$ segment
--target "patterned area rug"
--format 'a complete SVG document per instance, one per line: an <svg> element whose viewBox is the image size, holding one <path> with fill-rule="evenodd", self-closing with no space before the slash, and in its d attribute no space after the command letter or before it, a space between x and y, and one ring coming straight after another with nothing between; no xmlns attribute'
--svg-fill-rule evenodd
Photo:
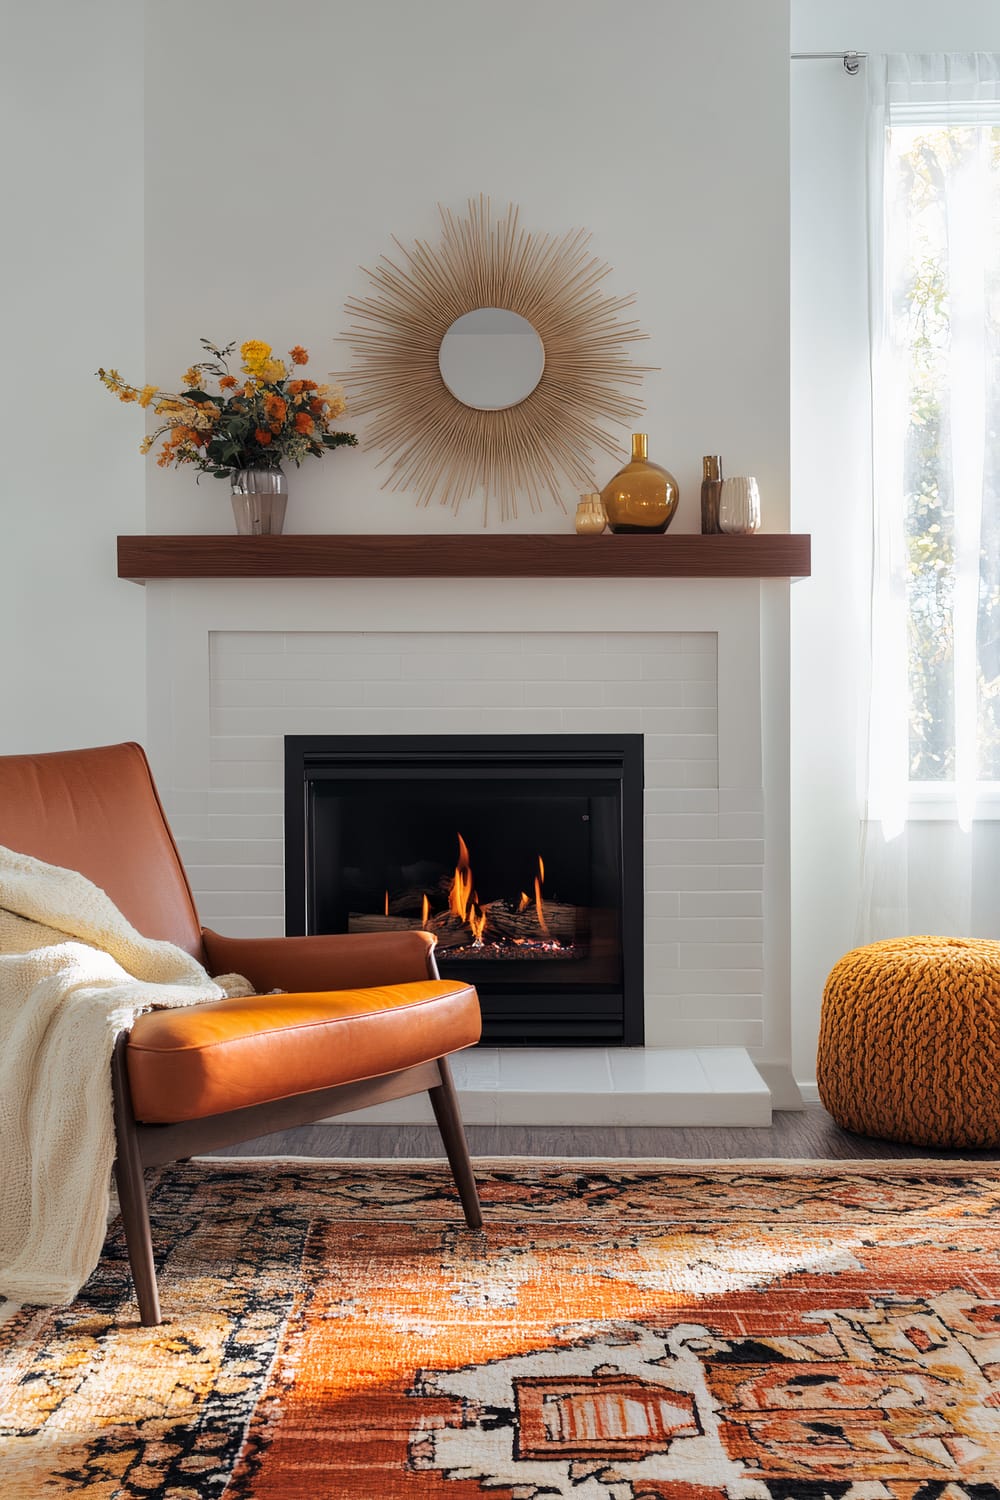
<svg viewBox="0 0 1000 1500"><path fill-rule="evenodd" d="M84 1495L102 1500L375 1500L542 1500L1000 1500L1000 1185L993 1167L944 1163L681 1163L495 1162L480 1172L488 1228L481 1234L463 1228L447 1172L436 1165L278 1162L194 1162L163 1171L152 1199L166 1324L154 1330L138 1327L120 1235L113 1231L99 1270L71 1309L18 1311L0 1327L0 1494L7 1500Z"/></svg>

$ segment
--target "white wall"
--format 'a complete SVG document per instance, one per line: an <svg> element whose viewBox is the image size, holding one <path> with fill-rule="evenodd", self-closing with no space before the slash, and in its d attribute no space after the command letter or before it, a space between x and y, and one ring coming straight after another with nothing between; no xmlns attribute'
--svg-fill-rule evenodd
<svg viewBox="0 0 1000 1500"><path fill-rule="evenodd" d="M579 226L593 231L592 252L613 266L608 291L639 294L634 314L650 338L634 350L636 362L661 366L644 384L651 455L679 477L682 498L675 529L697 531L701 454L721 451L727 472L759 475L767 530L787 530L787 0L626 0L507 0L503 5L454 0L368 0L360 6L307 0L279 11L270 0L183 0L147 10L147 377L160 384L178 380L205 335L217 343L260 336L280 350L302 341L321 372L345 364L343 301L370 291L360 267L393 252L392 238L437 237L437 202L459 211L478 193L521 206L523 227L558 234ZM291 472L288 530L400 532L481 528L481 508L472 502L457 523L448 509L417 510L411 496L382 491L376 453L345 450ZM183 472L149 469L149 525L154 531L226 531L232 526L225 483ZM568 488L566 517L554 508L517 525L543 531L568 530L577 495ZM594 487L606 482L618 465L604 458Z"/></svg>
<svg viewBox="0 0 1000 1500"><path fill-rule="evenodd" d="M851 78L837 60L792 63L792 529L812 532L813 578L792 592L792 982L795 1073L801 1084L814 1079L816 1040L823 984L832 964L857 941L861 785L858 750L864 722L858 663L866 660L870 507L868 346L865 217L865 68ZM989 0L844 0L792 0L792 51L1000 51L1000 7Z"/></svg>
<svg viewBox="0 0 1000 1500"><path fill-rule="evenodd" d="M126 0L37 0L31 5L5 6L0 59L0 116L3 140L4 273L2 287L3 358L0 377L4 440L0 471L0 618L4 637L0 678L0 752L48 750L143 736L145 729L144 591L116 579L115 535L144 529L143 470L134 450L143 432L137 412L119 407L93 376L97 366L118 363L128 371L143 364L143 275L142 8Z"/></svg>

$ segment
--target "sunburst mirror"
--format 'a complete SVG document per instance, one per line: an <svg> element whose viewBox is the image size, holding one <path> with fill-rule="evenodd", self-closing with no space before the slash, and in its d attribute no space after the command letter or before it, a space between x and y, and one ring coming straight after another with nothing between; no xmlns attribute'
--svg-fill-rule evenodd
<svg viewBox="0 0 1000 1500"><path fill-rule="evenodd" d="M352 350L353 366L344 373L352 414L373 416L367 438L390 467L383 488L414 491L420 505L436 499L456 510L473 495L482 493L484 525L495 502L502 522L516 517L521 497L537 512L547 495L565 511L561 489L593 490L595 448L619 459L623 443L606 425L633 426L644 406L620 387L638 384L650 367L633 364L626 348L647 335L621 316L635 298L607 296L601 285L611 268L589 253L590 233L577 229L560 237L524 231L514 204L494 220L488 197L470 201L464 218L441 206L441 237L437 246L418 240L410 248L393 238L402 259L381 258L367 274L375 293L346 303L352 323L342 337Z"/></svg>

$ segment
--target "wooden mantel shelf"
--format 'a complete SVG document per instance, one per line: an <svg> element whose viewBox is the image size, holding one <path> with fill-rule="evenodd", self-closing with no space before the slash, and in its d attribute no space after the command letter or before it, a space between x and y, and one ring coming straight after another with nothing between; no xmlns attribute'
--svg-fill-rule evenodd
<svg viewBox="0 0 1000 1500"><path fill-rule="evenodd" d="M138 582L160 579L311 579L337 577L669 578L757 578L802 577L810 575L810 537L806 535L703 536L698 534L581 537L574 534L492 534L406 535L317 534L252 537L234 535L124 536L118 538L118 577Z"/></svg>

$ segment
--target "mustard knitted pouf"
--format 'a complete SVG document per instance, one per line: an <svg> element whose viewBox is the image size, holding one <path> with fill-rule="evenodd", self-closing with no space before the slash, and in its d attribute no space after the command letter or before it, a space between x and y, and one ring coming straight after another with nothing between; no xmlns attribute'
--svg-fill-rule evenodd
<svg viewBox="0 0 1000 1500"><path fill-rule="evenodd" d="M841 1127L859 1133L922 1146L994 1148L1000 1145L1000 942L921 936L880 942L848 952L832 969L824 991L816 1074L823 1104Z"/></svg>

